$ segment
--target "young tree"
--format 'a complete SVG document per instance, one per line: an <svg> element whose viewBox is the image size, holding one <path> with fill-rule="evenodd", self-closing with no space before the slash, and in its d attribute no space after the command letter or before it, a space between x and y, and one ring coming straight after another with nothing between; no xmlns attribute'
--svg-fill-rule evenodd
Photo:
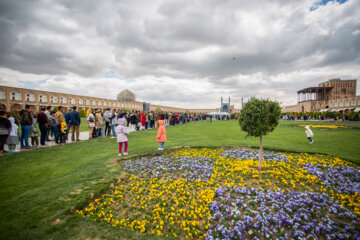
<svg viewBox="0 0 360 240"><path fill-rule="evenodd" d="M79 112L80 117L86 117L86 115L85 110L81 109Z"/></svg>
<svg viewBox="0 0 360 240"><path fill-rule="evenodd" d="M281 108L278 102L275 102L267 99L263 99L251 98L251 100L245 104L241 111L239 118L239 123L243 131L247 132L247 137L249 136L260 137L259 167L260 170L262 166L263 146L263 142L262 137L268 133L273 131L276 127L278 125L278 121L281 114Z"/></svg>

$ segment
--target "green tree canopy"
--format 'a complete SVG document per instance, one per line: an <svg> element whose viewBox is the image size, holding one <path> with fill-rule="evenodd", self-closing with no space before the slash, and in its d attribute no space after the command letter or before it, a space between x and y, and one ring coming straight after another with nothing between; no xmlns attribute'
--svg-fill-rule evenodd
<svg viewBox="0 0 360 240"><path fill-rule="evenodd" d="M260 146L259 163L259 167L261 170L262 160L263 147L262 140L262 136L266 135L274 130L278 124L279 119L281 114L281 108L278 102L275 102L268 99L263 99L251 98L250 101L245 104L241 111L239 118L239 122L241 129L247 133L247 136L260 137Z"/></svg>
<svg viewBox="0 0 360 240"><path fill-rule="evenodd" d="M80 117L86 117L86 114L84 110L82 109L79 111Z"/></svg>

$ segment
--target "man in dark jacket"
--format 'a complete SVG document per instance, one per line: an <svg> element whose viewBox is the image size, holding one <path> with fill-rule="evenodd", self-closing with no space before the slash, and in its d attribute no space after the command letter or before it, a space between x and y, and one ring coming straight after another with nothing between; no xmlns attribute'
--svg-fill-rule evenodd
<svg viewBox="0 0 360 240"><path fill-rule="evenodd" d="M68 130L65 137L66 139L67 141L68 139L68 134L70 131L71 126L71 122L70 115L71 117L72 108L69 108L68 111L64 116L64 117L67 127Z"/></svg>
<svg viewBox="0 0 360 240"><path fill-rule="evenodd" d="M41 133L40 143L42 146L46 146L45 142L47 138L48 134L48 130L46 126L47 122L48 122L48 118L45 112L46 108L45 107L41 107L41 111L37 116L37 120L39 124L39 128Z"/></svg>
<svg viewBox="0 0 360 240"><path fill-rule="evenodd" d="M55 141L56 145L57 144L61 143L59 141L61 134L61 123L64 121L63 108L64 107L60 106L58 107L58 111L55 113L54 118L56 122L57 129L57 133Z"/></svg>
<svg viewBox="0 0 360 240"><path fill-rule="evenodd" d="M20 141L21 148L26 148L26 149L30 148L28 138L29 140L30 130L31 132L32 118L30 112L30 106L26 104L25 108L20 117L21 130L21 134Z"/></svg>
<svg viewBox="0 0 360 240"><path fill-rule="evenodd" d="M6 116L6 115L5 111L0 111L0 153L3 152L4 152L4 146L9 135L11 130L11 123Z"/></svg>
<svg viewBox="0 0 360 240"><path fill-rule="evenodd" d="M80 141L79 136L79 129L81 121L80 115L78 111L76 106L73 106L73 111L69 113L69 119L71 124L72 132L72 140L74 143L75 139L75 131L76 133L76 141Z"/></svg>

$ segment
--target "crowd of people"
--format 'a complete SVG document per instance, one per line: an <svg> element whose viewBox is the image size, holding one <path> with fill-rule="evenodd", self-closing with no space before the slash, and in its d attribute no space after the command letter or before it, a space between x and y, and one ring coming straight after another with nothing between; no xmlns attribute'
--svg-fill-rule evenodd
<svg viewBox="0 0 360 240"><path fill-rule="evenodd" d="M4 152L4 145L8 144L8 152L17 152L16 145L20 144L20 149L32 149L41 146L47 146L46 142L53 141L57 144L65 144L69 137L71 129L71 141L79 141L81 118L76 106L66 110L63 106L52 109L52 107L41 107L39 113L33 112L28 104L24 108L18 115L12 114L8 114L4 111L0 111L0 152ZM212 121L215 116L205 114L193 113L179 113L157 112L128 111L112 109L108 108L103 114L100 109L88 109L86 113L86 119L89 130L89 139L100 137L109 136L113 138L119 138L117 130L119 125L123 126L129 132L169 126L173 126L190 122L204 120ZM159 149L163 149L164 142L159 145ZM127 140L125 145L125 153L127 148ZM119 122L120 118L124 120ZM160 139L164 139L163 135Z"/></svg>
<svg viewBox="0 0 360 240"><path fill-rule="evenodd" d="M156 112L151 111L147 112L138 111L134 110L130 112L124 111L122 109L118 110L109 108L102 114L100 109L88 109L86 114L88 127L89 127L89 138L104 136L111 136L112 138L116 138L116 127L118 124L118 119L125 118L126 122L126 126L129 130L131 132L155 128L158 128L159 124L159 120L164 120L164 126L174 126L179 124L183 124L194 121L207 120L211 121L214 117L205 114L189 113L178 113Z"/></svg>
<svg viewBox="0 0 360 240"><path fill-rule="evenodd" d="M17 152L16 145L19 144L21 149L30 149L42 146L47 146L46 141L53 141L57 144L66 143L68 137L69 129L72 128L72 141L80 141L79 136L79 129L81 121L80 115L75 106L68 110L64 116L65 107L59 106L57 111L52 111L50 106L48 107L41 107L39 113L33 112L28 104L24 108L18 115L12 114L8 114L4 111L0 111L0 152L4 152L4 145L8 144L8 152ZM29 140L29 138L31 141L31 145Z"/></svg>

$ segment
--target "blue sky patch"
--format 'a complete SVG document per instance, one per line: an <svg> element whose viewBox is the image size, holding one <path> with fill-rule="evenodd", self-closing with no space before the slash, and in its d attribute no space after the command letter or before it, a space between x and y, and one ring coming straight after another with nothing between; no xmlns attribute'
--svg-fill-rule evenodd
<svg viewBox="0 0 360 240"><path fill-rule="evenodd" d="M314 11L319 7L323 5L325 5L329 2L336 2L342 4L348 1L349 0L322 0L315 2L313 6L310 9L310 11Z"/></svg>
<svg viewBox="0 0 360 240"><path fill-rule="evenodd" d="M110 70L105 73L105 78L118 78L117 74L115 70Z"/></svg>
<svg viewBox="0 0 360 240"><path fill-rule="evenodd" d="M39 85L40 85L46 82L47 79L45 79L35 82L25 82L25 84L24 88L30 89L37 90L39 89Z"/></svg>

